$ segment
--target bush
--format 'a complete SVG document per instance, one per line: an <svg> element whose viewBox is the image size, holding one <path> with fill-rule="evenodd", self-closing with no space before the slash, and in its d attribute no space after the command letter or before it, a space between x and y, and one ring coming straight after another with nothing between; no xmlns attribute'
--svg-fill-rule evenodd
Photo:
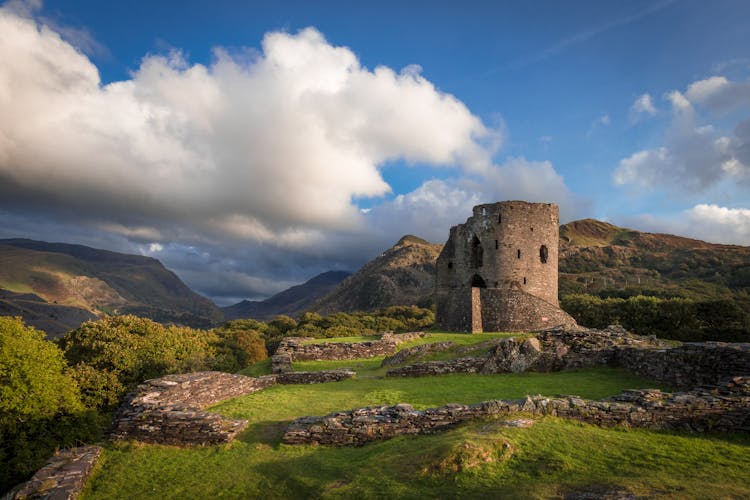
<svg viewBox="0 0 750 500"><path fill-rule="evenodd" d="M216 349L221 352L226 352L228 356L225 360L226 366L221 366L217 364L216 368L226 371L237 371L255 363L266 359L268 355L262 333L258 329L248 328L255 325L244 320L238 320L227 323L221 327L212 331L221 339Z"/></svg>
<svg viewBox="0 0 750 500"><path fill-rule="evenodd" d="M129 315L107 317L94 322L87 322L64 336L61 343L67 360L74 368L77 379L88 403L102 409L112 408L123 395L142 381L173 373L180 373L213 368L217 360L216 346L220 340L214 333L183 327L165 326L144 318Z"/></svg>
<svg viewBox="0 0 750 500"><path fill-rule="evenodd" d="M4 491L31 475L57 448L73 445L81 441L91 441L99 437L102 420L95 412L86 410L82 402L76 382L70 374L62 352L56 345L44 339L44 334L25 324L20 318L0 317L0 492Z"/></svg>
<svg viewBox="0 0 750 500"><path fill-rule="evenodd" d="M736 342L750 341L750 315L736 302L730 299L704 300L692 300L684 298L666 298L636 296L625 299L619 298L602 299L591 295L566 295L561 301L561 307L574 317L581 325L596 328L603 328L610 324L618 323L627 329L642 335L655 335L659 337L684 341L705 341L710 340Z"/></svg>

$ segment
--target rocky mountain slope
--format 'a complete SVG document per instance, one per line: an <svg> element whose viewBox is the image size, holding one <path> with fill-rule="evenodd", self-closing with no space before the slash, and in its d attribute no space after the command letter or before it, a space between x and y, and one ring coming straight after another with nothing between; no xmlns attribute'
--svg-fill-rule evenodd
<svg viewBox="0 0 750 500"><path fill-rule="evenodd" d="M585 219L562 225L560 229L559 294L590 293L602 295L630 295L640 293L667 296L680 296L699 299L714 298L731 298L750 307L750 247L715 244L678 236L635 231L592 219ZM413 236L405 236L394 246L366 265L313 305L310 309L323 313L340 311L369 310L392 305L429 304L433 293L435 261L443 245L432 244Z"/></svg>
<svg viewBox="0 0 750 500"><path fill-rule="evenodd" d="M75 327L85 315L81 310L97 316L102 313L135 314L163 322L171 322L204 328L222 320L222 313L211 301L193 292L173 273L164 267L158 260L148 257L124 254L77 245L44 242L22 239L0 240L0 288L8 291L2 297L4 310L16 310L33 324L40 321L34 314L46 314L62 326ZM55 314L45 308L57 305ZM50 306L40 306L46 302Z"/></svg>
<svg viewBox="0 0 750 500"><path fill-rule="evenodd" d="M236 304L222 308L226 320L245 318L251 318L263 321L269 320L278 315L296 316L305 311L316 300L324 296L351 274L344 271L329 271L314 277L301 285L294 286L262 301L252 301L244 300Z"/></svg>
<svg viewBox="0 0 750 500"><path fill-rule="evenodd" d="M442 246L428 242L415 236L407 235L400 239L395 245L378 256L342 282L333 290L311 306L310 310L325 314L341 311L349 312L360 310L365 311L393 305L431 305L435 276L435 263Z"/></svg>

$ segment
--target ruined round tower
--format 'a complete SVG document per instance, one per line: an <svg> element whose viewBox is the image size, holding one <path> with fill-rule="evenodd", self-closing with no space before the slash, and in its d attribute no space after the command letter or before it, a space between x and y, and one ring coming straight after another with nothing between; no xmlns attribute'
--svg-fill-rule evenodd
<svg viewBox="0 0 750 500"><path fill-rule="evenodd" d="M436 298L436 322L439 327L453 331L521 331L541 329L553 326L576 324L573 319L558 307L558 259L559 215L558 208L555 204L506 201L492 204L474 206L472 215L465 223L451 228L450 236L437 261Z"/></svg>

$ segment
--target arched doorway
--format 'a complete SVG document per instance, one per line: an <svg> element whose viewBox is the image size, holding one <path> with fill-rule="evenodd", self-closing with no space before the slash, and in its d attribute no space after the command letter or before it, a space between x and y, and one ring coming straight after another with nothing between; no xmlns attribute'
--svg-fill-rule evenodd
<svg viewBox="0 0 750 500"><path fill-rule="evenodd" d="M471 280L471 287L486 288L486 284L482 277L477 274L474 274Z"/></svg>

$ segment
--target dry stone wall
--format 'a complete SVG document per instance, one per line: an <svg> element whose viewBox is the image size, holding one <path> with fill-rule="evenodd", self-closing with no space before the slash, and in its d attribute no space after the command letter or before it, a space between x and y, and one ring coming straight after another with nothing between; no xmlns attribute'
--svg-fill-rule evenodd
<svg viewBox="0 0 750 500"><path fill-rule="evenodd" d="M254 378L219 372L199 372L186 374L174 375L147 381L128 396L115 417L115 424L111 435L113 439L130 439L152 443L179 445L217 444L230 441L247 426L247 421L228 419L218 414L207 412L202 409L226 399L258 391L276 383L275 376Z"/></svg>
<svg viewBox="0 0 750 500"><path fill-rule="evenodd" d="M203 372L175 375L147 381L130 394L117 413L111 437L115 439L130 439L152 443L178 445L199 445L216 444L233 440L247 425L247 421L242 419L229 419L215 413L207 412L204 408L224 400L262 390L274 384L304 384L340 381L355 376L354 372L346 370L315 372L290 372L255 378L219 372Z"/></svg>
<svg viewBox="0 0 750 500"><path fill-rule="evenodd" d="M614 363L642 376L658 380L673 387L684 389L711 383L735 375L750 375L750 343L731 343L707 342L705 343L688 343L676 348L666 349L650 349L620 348L615 352Z"/></svg>
<svg viewBox="0 0 750 500"><path fill-rule="evenodd" d="M420 411L407 404L392 406L369 407L333 413L320 417L306 417L295 420L288 428L283 437L283 442L290 444L313 444L343 446L355 446L407 434L428 434L448 429L462 422L483 418L525 413L537 416L550 415L574 419L602 426L620 426L659 429L688 429L696 431L716 430L721 431L741 430L750 431L750 377L735 377L719 385L702 387L686 392L671 394L652 389L646 390L629 390L618 396L600 401L587 400L574 396L551 398L538 396L517 400L493 400L471 405L451 404L437 408Z"/></svg>
<svg viewBox="0 0 750 500"><path fill-rule="evenodd" d="M419 345L404 349L403 349L392 355L385 357L381 363L381 366L390 366L402 364L410 360L417 359L433 352L440 352L448 350L455 346L454 342L446 341L448 342L439 342Z"/></svg>
<svg viewBox="0 0 750 500"><path fill-rule="evenodd" d="M278 362L281 363L287 355L291 361L332 360L344 360L368 358L394 354L397 350L397 346L401 343L430 335L424 332L409 332L401 334L384 333L379 340L351 343L332 342L316 343L311 343L309 338L301 337L290 337L282 340L271 362L276 364L278 355Z"/></svg>
<svg viewBox="0 0 750 500"><path fill-rule="evenodd" d="M86 480L91 473L94 465L101 454L103 448L96 446L85 446L63 450L57 453L40 469L33 476L30 480L23 484L13 497L15 499L51 499L70 500L78 498L83 489Z"/></svg>
<svg viewBox="0 0 750 500"><path fill-rule="evenodd" d="M487 356L440 361L423 362L392 369L387 372L387 376L425 376L449 373L477 373L488 374L530 371L539 371L544 372L609 364L615 360L617 350L625 346L640 349L652 347L664 347L664 343L653 337L643 337L630 334L620 326L611 326L603 330L588 329L579 327L569 329L559 328L544 331L531 338L509 338L498 341L490 350Z"/></svg>

